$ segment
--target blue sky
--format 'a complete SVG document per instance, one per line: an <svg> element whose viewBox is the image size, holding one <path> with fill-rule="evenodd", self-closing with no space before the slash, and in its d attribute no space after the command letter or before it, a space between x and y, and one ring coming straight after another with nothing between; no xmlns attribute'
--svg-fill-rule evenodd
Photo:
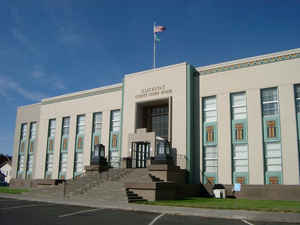
<svg viewBox="0 0 300 225"><path fill-rule="evenodd" d="M153 22L166 26L167 30L160 35L161 40L158 46L157 66L163 66L186 61L197 66L212 64L225 61L300 47L300 0L279 0L225 1L221 0L193 1L159 0L146 1L140 0L121 1L81 0L5 0L0 2L0 137L0 153L12 154L16 112L18 106L35 103L44 98L120 82L125 74L148 69L152 67L153 47Z"/></svg>

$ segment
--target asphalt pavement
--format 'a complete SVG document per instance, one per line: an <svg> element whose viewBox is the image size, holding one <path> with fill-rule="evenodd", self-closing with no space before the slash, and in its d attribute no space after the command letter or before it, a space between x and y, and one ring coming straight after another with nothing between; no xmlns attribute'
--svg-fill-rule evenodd
<svg viewBox="0 0 300 225"><path fill-rule="evenodd" d="M56 225L113 225L202 225L206 224L223 225L247 225L272 225L276 224L281 225L287 225L298 224L296 223L291 223L263 222L251 221L243 219L233 219L211 218L196 216L188 216L176 215L165 213L157 213L125 210L78 206L58 204L35 201L30 201L6 198L0 198L0 224L3 225Z"/></svg>

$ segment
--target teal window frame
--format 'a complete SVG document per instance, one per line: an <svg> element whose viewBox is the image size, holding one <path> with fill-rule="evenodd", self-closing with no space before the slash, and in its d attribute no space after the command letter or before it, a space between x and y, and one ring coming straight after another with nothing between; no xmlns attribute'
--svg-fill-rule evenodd
<svg viewBox="0 0 300 225"><path fill-rule="evenodd" d="M91 154L93 154L94 150L95 137L97 137L98 135L99 140L99 144L103 143L102 142L102 137L101 133L102 135L103 117L103 112L97 112L93 113L93 124L92 133L91 150ZM95 127L96 125L96 121L95 123L96 116L97 114L101 114L101 122L97 123L100 124L101 124L101 128L96 129Z"/></svg>
<svg viewBox="0 0 300 225"><path fill-rule="evenodd" d="M232 120L232 143L235 144L247 144L248 142L248 121L247 119L244 119L240 120ZM243 124L243 139L240 140L236 138L236 130L235 125L238 124Z"/></svg>
<svg viewBox="0 0 300 225"><path fill-rule="evenodd" d="M244 184L249 184L249 156L248 135L248 110L247 97L246 92L238 92L236 93L231 93L230 96L230 100L231 108L230 106L231 112L231 127L232 153L232 184L236 183L236 178L239 177L244 177ZM236 146L238 146L239 145L247 145L247 154L248 168L248 172L236 172L235 169L236 165L235 164L238 159L234 159L234 151ZM246 118L236 119L234 117L234 109L239 107L241 108L245 108L246 110L244 114ZM234 96L237 95L244 95L245 99L245 104L241 105L234 105ZM237 139L237 130L236 125L238 124L242 124L243 126L243 139Z"/></svg>
<svg viewBox="0 0 300 225"><path fill-rule="evenodd" d="M63 117L62 120L61 137L60 149L59 160L59 170L58 175L61 180L62 177L66 177L66 172L62 172L62 165L61 167L62 159L62 155L66 154L68 156L69 141L70 125L71 118L68 115L67 117ZM64 148L64 140L67 140L66 148ZM68 120L68 126L65 125L66 120ZM65 133L65 129L66 127L68 132Z"/></svg>
<svg viewBox="0 0 300 225"><path fill-rule="evenodd" d="M206 184L208 183L208 179L206 178L210 177L214 177L215 179L215 184L219 183L218 182L218 150L217 145L208 145L204 146L203 147L203 155L202 153L203 157L203 179L202 179L204 184ZM207 152L207 151L206 147L215 147L216 149L216 155L217 153L216 161L217 163L216 168L216 172L206 172L207 165L206 167L206 165L208 160L205 160Z"/></svg>
<svg viewBox="0 0 300 225"><path fill-rule="evenodd" d="M37 123L35 122L31 122L30 125L30 129L29 140L27 148L28 149L27 154L26 171L26 177L32 178L31 177L32 173L34 156L35 148L35 144L37 128ZM29 167L29 158L32 157L32 167ZM31 153L30 149L32 145L32 147L33 151ZM33 126L35 126L35 131L34 129L33 131ZM34 135L32 134L33 132L34 131Z"/></svg>
<svg viewBox="0 0 300 225"><path fill-rule="evenodd" d="M109 158L110 163L111 161L111 156L112 152L118 152L118 161L113 161L113 163L117 163L118 164L117 168L121 166L121 161L120 156L121 158L120 151L120 142L121 142L120 138L121 120L121 110L119 109L115 109L117 110L112 110L110 113L110 128L109 145L109 152L108 150ZM120 117L119 121L117 121L113 120L113 113L119 111L120 115ZM113 131L113 123L115 122L120 122L119 130L115 131ZM115 147L112 146L113 139L113 135L117 135L117 146Z"/></svg>
<svg viewBox="0 0 300 225"><path fill-rule="evenodd" d="M47 147L46 151L45 166L45 177L47 180L49 176L50 177L52 178L53 168L54 161L53 161L55 149L55 138L57 126L56 120L55 118L53 119L49 119L48 124L48 130ZM50 156L51 154L52 156L52 171L49 171L48 169L49 167L48 162L49 164L48 159ZM50 144L50 141L53 141L53 147L52 152L49 148ZM52 128L51 125L54 120L55 125ZM51 134L53 133L54 135ZM53 131L54 129L54 133Z"/></svg>
<svg viewBox="0 0 300 225"><path fill-rule="evenodd" d="M203 138L202 136L203 144L203 150L202 155L203 159L202 162L203 166L203 170L202 175L203 173L202 180L205 185L206 184L208 183L208 177L214 177L215 181L215 183L218 183L218 145L217 147L218 141L218 129L217 118L218 120L217 111L217 96L213 95L215 96L210 96L202 97L202 115L203 123L202 121L203 129ZM216 172L206 172L207 164L208 160L206 158L207 151L207 147L215 147L216 149L216 161L217 163L216 168ZM208 126L213 126L213 131L214 139L212 142L208 142L207 139L208 134L207 131L207 127L210 127ZM205 104L206 100L212 99L215 98L215 108L207 109L205 108L206 102ZM206 117L207 112L211 112L215 111L215 117L216 115L215 121L206 121L206 119L211 117Z"/></svg>
<svg viewBox="0 0 300 225"><path fill-rule="evenodd" d="M283 180L283 171L282 150L281 139L280 118L280 102L278 90L278 87L271 87L269 88L261 89L260 93L261 95L261 101L263 124L263 144L264 166L264 180L265 184L270 184L269 178L275 175L278 179L278 184L282 184ZM267 150L266 145L270 143L276 143L276 142L280 144L280 151L281 171L267 171L267 159L268 159L266 155L267 154ZM270 89L276 89L276 100L264 102L263 99L263 91ZM266 104L271 103L269 102L277 103L276 109L277 109L274 114L270 115L264 115L264 104ZM275 121L275 131L276 137L268 137L268 127L267 125L268 121Z"/></svg>
<svg viewBox="0 0 300 225"><path fill-rule="evenodd" d="M204 146L216 146L218 142L218 141L217 122L206 122L207 123L204 123L203 127L204 127L203 131L204 137L204 141L203 139ZM210 126L212 126L214 129L214 141L212 142L208 142L207 139L207 134L208 136L206 128Z"/></svg>
<svg viewBox="0 0 300 225"><path fill-rule="evenodd" d="M76 136L75 145L74 158L73 175L75 177L80 175L83 174L84 168L84 164L82 171L76 171L77 169L77 153L82 153L83 155L85 140L85 136L86 122L86 118L85 114L80 114L82 115L77 115L76 124ZM78 148L78 144L79 138L82 138L82 148ZM80 118L83 117L84 117L84 124L85 125L80 125ZM83 132L79 127L82 128L82 126L84 126ZM82 132L80 132L81 130ZM82 163L84 163L83 161Z"/></svg>
<svg viewBox="0 0 300 225"><path fill-rule="evenodd" d="M264 126L263 127L264 141L267 142L277 142L281 140L281 136L280 121L279 115L276 115L272 116L265 116L263 119ZM275 121L275 131L276 137L271 138L269 137L268 136L268 127L267 125L268 121Z"/></svg>
<svg viewBox="0 0 300 225"><path fill-rule="evenodd" d="M242 142L237 143L232 143L232 183L234 184L237 177L244 177L245 179L244 185L245 184L249 184L249 147L248 142ZM236 172L235 169L235 160L239 160L238 159L234 159L234 147L237 145L247 145L247 154L248 168L248 172Z"/></svg>

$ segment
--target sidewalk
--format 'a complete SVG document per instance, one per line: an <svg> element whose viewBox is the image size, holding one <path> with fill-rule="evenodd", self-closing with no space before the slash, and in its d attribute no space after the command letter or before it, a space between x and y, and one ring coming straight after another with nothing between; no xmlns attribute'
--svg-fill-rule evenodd
<svg viewBox="0 0 300 225"><path fill-rule="evenodd" d="M144 205L140 204L111 202L95 200L91 201L87 201L81 200L79 201L67 199L68 200L60 199L56 199L34 198L31 197L13 194L6 194L0 193L0 197L5 198L11 198L20 200L24 200L45 202L58 204L71 205L83 206L97 208L117 209L122 210L140 211L147 212L151 212L177 215L194 216L208 217L215 218L238 219L244 219L252 221L279 222L300 223L300 214L294 213L265 212L257 211L235 210L226 210L208 209L198 208L178 207L160 206Z"/></svg>

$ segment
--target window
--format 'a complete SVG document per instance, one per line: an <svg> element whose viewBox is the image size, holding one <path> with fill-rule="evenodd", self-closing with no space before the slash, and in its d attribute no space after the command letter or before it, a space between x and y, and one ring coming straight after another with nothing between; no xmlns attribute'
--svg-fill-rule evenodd
<svg viewBox="0 0 300 225"><path fill-rule="evenodd" d="M166 106L156 106L151 108L151 131L153 131L157 134L155 135L166 139L168 138L168 125L169 121L168 112L168 105L164 105Z"/></svg>
<svg viewBox="0 0 300 225"><path fill-rule="evenodd" d="M46 177L47 179L51 177L52 176L53 166L53 160L54 144L56 129L56 119L51 119L49 120L48 137L48 142L46 160L46 168L45 166Z"/></svg>
<svg viewBox="0 0 300 225"><path fill-rule="evenodd" d="M271 121L267 121L267 137L270 138L275 138L276 136L276 121L274 120L269 120Z"/></svg>
<svg viewBox="0 0 300 225"><path fill-rule="evenodd" d="M214 126L210 126L206 127L207 136L207 140L205 141L210 142L214 142Z"/></svg>
<svg viewBox="0 0 300 225"><path fill-rule="evenodd" d="M111 131L119 131L120 129L120 110L114 110L116 111L112 111L111 116L112 116L111 121L112 121L111 126Z"/></svg>
<svg viewBox="0 0 300 225"><path fill-rule="evenodd" d="M25 140L27 135L27 124L22 124L21 129L21 140Z"/></svg>
<svg viewBox="0 0 300 225"><path fill-rule="evenodd" d="M93 126L93 132L96 133L101 133L102 125L103 124L102 119L102 113L100 112L98 113L94 113Z"/></svg>
<svg viewBox="0 0 300 225"><path fill-rule="evenodd" d="M270 116L279 114L279 106L278 93L277 88L270 88L266 89L263 89L262 92L262 106L263 116Z"/></svg>
<svg viewBox="0 0 300 225"><path fill-rule="evenodd" d="M207 146L204 150L204 155L205 171L203 172L210 173L217 173L217 149L216 147Z"/></svg>
<svg viewBox="0 0 300 225"><path fill-rule="evenodd" d="M28 157L27 166L27 170L28 172L32 172L33 162L33 155L29 155Z"/></svg>
<svg viewBox="0 0 300 225"><path fill-rule="evenodd" d="M213 122L217 121L216 101L216 97L214 96L212 97L208 97L204 98L203 103L204 120L202 121L207 122Z"/></svg>
<svg viewBox="0 0 300 225"><path fill-rule="evenodd" d="M83 172L83 153L81 152L76 152L75 157L75 167L74 169L76 174L78 175Z"/></svg>
<svg viewBox="0 0 300 225"><path fill-rule="evenodd" d="M29 153L33 153L34 151L34 143L36 136L36 122L32 122L34 123L31 123L30 132L30 136L29 149Z"/></svg>
<svg viewBox="0 0 300 225"><path fill-rule="evenodd" d="M231 95L232 105L232 119L235 120L242 119L246 119L247 117L247 108L246 95L243 91L243 93L236 93Z"/></svg>
<svg viewBox="0 0 300 225"><path fill-rule="evenodd" d="M233 146L233 168L234 172L248 172L248 145L246 144L239 144Z"/></svg>
<svg viewBox="0 0 300 225"><path fill-rule="evenodd" d="M60 168L60 174L66 174L67 170L67 153L61 153L60 158L60 166L59 164Z"/></svg>
<svg viewBox="0 0 300 225"><path fill-rule="evenodd" d="M25 156L24 154L26 150L25 148L26 144L27 132L27 124L25 123L24 122L21 126L21 131L19 147L18 165L17 173L21 175L19 176L23 176L21 174L24 172L25 168Z"/></svg>
<svg viewBox="0 0 300 225"><path fill-rule="evenodd" d="M18 166L18 173L22 173L24 171L25 163L24 165L25 161L25 156L23 155L19 155Z"/></svg>
<svg viewBox="0 0 300 225"><path fill-rule="evenodd" d="M266 166L266 170L270 172L279 171L280 173L282 169L281 166L281 147L280 143L267 143L266 146L265 150Z"/></svg>
<svg viewBox="0 0 300 225"><path fill-rule="evenodd" d="M36 137L36 122L32 122L34 123L31 123L30 135L30 139L35 139Z"/></svg>
<svg viewBox="0 0 300 225"><path fill-rule="evenodd" d="M53 169L53 154L47 154L46 161L46 172L47 174L51 174L51 173Z"/></svg>
<svg viewBox="0 0 300 225"><path fill-rule="evenodd" d="M62 131L62 136L68 136L69 134L70 121L70 117L65 117L63 118Z"/></svg>
<svg viewBox="0 0 300 225"><path fill-rule="evenodd" d="M235 124L235 134L236 140L243 140L244 138L244 125L241 123L237 123L239 124Z"/></svg>
<svg viewBox="0 0 300 225"><path fill-rule="evenodd" d="M218 182L217 180L218 166L218 161L217 138L217 114L216 99L216 95L211 97L206 97L202 99L203 105L203 130L204 134L203 151L203 183L214 183Z"/></svg>
<svg viewBox="0 0 300 225"><path fill-rule="evenodd" d="M77 118L77 134L83 134L85 130L85 116L83 115L79 115Z"/></svg>
<svg viewBox="0 0 300 225"><path fill-rule="evenodd" d="M67 168L67 160L68 152L67 154L68 148L68 140L70 124L70 117L64 117L62 123L62 139L60 152L59 167L59 177L60 179L64 179L66 178Z"/></svg>
<svg viewBox="0 0 300 225"><path fill-rule="evenodd" d="M281 164L282 158L281 150L280 133L279 103L278 92L278 88L268 88L261 91L262 106L262 110L264 133L264 158L265 180L265 184L280 184L282 181L282 168Z"/></svg>
<svg viewBox="0 0 300 225"><path fill-rule="evenodd" d="M300 85L296 85L295 87L295 91L296 103L296 112L299 113L300 113Z"/></svg>
<svg viewBox="0 0 300 225"><path fill-rule="evenodd" d="M76 143L74 161L74 176L76 176L80 175L83 171L83 156L84 140L85 122L85 115L80 115L78 116L77 117L77 128L76 133L77 131Z"/></svg>
<svg viewBox="0 0 300 225"><path fill-rule="evenodd" d="M49 134L48 132L49 137L54 137L55 136L56 124L56 120L55 119L51 119L49 122Z"/></svg>

